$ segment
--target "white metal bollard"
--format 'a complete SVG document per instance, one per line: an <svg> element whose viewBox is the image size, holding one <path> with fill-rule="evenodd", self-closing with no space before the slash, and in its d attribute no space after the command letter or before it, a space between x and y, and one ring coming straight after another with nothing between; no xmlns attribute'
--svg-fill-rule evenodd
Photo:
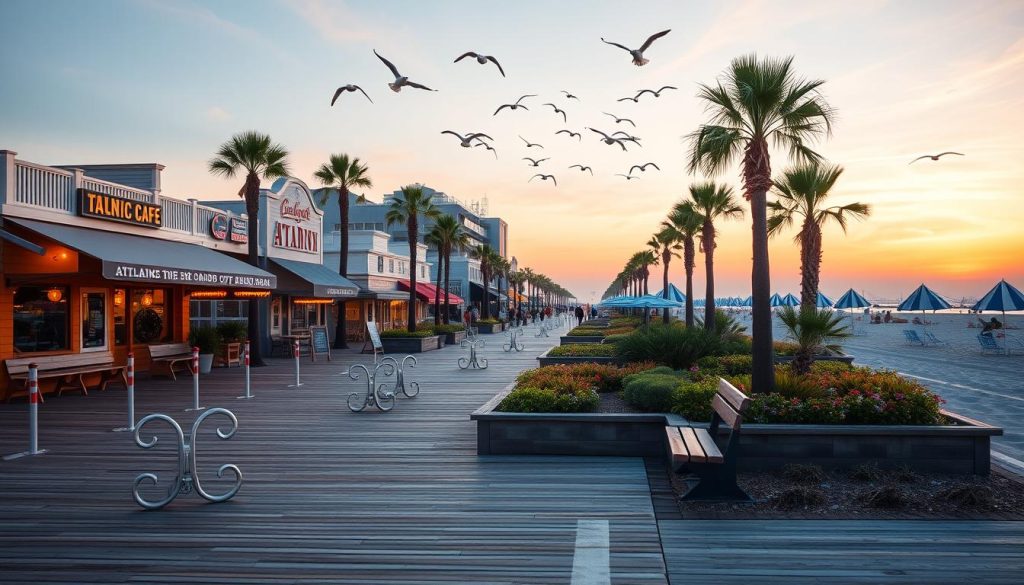
<svg viewBox="0 0 1024 585"><path fill-rule="evenodd" d="M300 344L298 340L294 340L293 349L295 364L295 385L290 385L287 387L294 387L296 388L302 386L300 379Z"/></svg>
<svg viewBox="0 0 1024 585"><path fill-rule="evenodd" d="M250 342L247 340L244 345L244 357L245 379L245 394L236 398L240 399L250 399L254 396L251 393L250 362Z"/></svg>
<svg viewBox="0 0 1024 585"><path fill-rule="evenodd" d="M135 374L134 363L134 354L130 352L127 358L126 374L127 386L128 415L129 425L126 427L116 428L112 430L116 432L127 431L135 431L135 416L134 393Z"/></svg>
<svg viewBox="0 0 1024 585"><path fill-rule="evenodd" d="M193 379L194 401L193 407L185 410L187 411L196 411L206 409L200 406L199 381L199 347L192 347L192 369Z"/></svg>
<svg viewBox="0 0 1024 585"><path fill-rule="evenodd" d="M38 376L38 370L35 362L29 365L27 383L29 406L29 450L24 452L14 454L3 457L3 460L8 460L15 459L26 456L33 456L45 453L47 451L38 449L38 405L39 401Z"/></svg>

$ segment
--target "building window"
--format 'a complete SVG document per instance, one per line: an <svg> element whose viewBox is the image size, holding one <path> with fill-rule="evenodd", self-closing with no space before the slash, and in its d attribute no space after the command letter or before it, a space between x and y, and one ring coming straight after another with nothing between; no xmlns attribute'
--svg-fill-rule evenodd
<svg viewBox="0 0 1024 585"><path fill-rule="evenodd" d="M115 345L122 346L128 344L128 334L126 316L126 307L127 289L114 289L113 302L114 330L114 341Z"/></svg>
<svg viewBox="0 0 1024 585"><path fill-rule="evenodd" d="M171 340L173 334L171 317L170 296L168 289L132 289L132 320L133 342L140 344L158 343Z"/></svg>
<svg viewBox="0 0 1024 585"><path fill-rule="evenodd" d="M81 295L81 311L82 327L81 331L82 341L82 351L101 350L107 348L107 336L106 291L83 291Z"/></svg>
<svg viewBox="0 0 1024 585"><path fill-rule="evenodd" d="M384 271L384 257L382 256L378 256L377 259L377 272L379 273L383 273Z"/></svg>
<svg viewBox="0 0 1024 585"><path fill-rule="evenodd" d="M33 352L66 350L70 349L69 336L69 317L68 303L69 289L65 286L19 286L14 295L13 320L15 350L19 352Z"/></svg>
<svg viewBox="0 0 1024 585"><path fill-rule="evenodd" d="M389 272L394 274L395 270L395 264L394 259L389 259Z"/></svg>

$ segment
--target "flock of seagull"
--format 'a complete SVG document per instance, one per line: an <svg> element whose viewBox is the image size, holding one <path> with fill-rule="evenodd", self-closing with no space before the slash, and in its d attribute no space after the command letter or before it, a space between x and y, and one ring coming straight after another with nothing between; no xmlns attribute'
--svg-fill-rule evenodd
<svg viewBox="0 0 1024 585"><path fill-rule="evenodd" d="M462 133L445 129L441 134L450 134L458 139L461 147L466 148L484 147L497 157L497 151L493 144L494 138L482 132ZM607 145L620 147L622 151L628 151L627 143L639 147L642 139L620 129L610 133L591 127L584 128L597 134L600 141ZM428 91L438 91L411 80L408 76L402 75L394 64L375 50L374 54L389 70L395 80L386 85L396 94L406 87ZM644 66L650 61L643 56L654 41L668 34L670 29L650 35L638 49L631 49L621 44L602 39L604 43L623 49L631 55L633 65ZM496 57L469 50L458 57L452 63L458 63L468 58L476 60L479 65L493 64L498 70L502 77L506 77L504 69ZM501 104L491 116L497 116L504 111L515 112L521 110L530 111L524 101L539 96L535 94L525 94L512 103ZM648 93L658 99L664 91L679 89L673 86L665 85L658 89L640 89L634 96L621 98L616 102L631 101L638 104L641 97ZM355 84L346 84L336 89L331 100L332 107L345 92L361 92L372 104L373 101L363 88ZM661 170L654 162L648 162L643 164L633 165L626 174L615 174L629 181L640 177L632 172L638 169L642 174L649 167ZM624 123L636 129L635 121L607 112L601 112L613 120L616 127ZM563 123L568 124L568 115L566 111L554 103L549 102L541 105L551 108L554 115L561 115ZM550 181L557 187L557 178L552 174L537 173L529 178L528 182L538 178L542 181ZM554 133L582 141L582 133L568 129L560 129ZM522 157L529 167L537 168L551 157L543 158ZM594 174L592 167L575 163L567 168ZM543 145L529 141L520 135L527 149L534 148L544 149ZM563 89L564 99L581 101L579 97Z"/></svg>

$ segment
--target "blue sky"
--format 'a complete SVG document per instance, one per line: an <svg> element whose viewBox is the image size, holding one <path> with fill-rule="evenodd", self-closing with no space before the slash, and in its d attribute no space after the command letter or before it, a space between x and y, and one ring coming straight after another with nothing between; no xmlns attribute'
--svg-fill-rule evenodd
<svg viewBox="0 0 1024 585"><path fill-rule="evenodd" d="M769 55L794 55L801 74L826 79L825 94L840 113L835 135L819 150L848 169L835 194L837 203L859 200L875 205L875 217L843 234L826 231L823 287L829 293L856 286L878 296L898 296L924 280L949 296L980 294L998 277L1024 279L1018 253L1024 238L1019 210L1024 94L1024 4L1017 2L669 2L522 2L510 3L281 0L253 2L159 2L154 0L54 1L6 0L0 25L6 48L0 55L0 146L39 163L161 162L165 195L221 199L236 193L239 185L208 175L204 165L217 146L235 132L251 128L267 132L290 149L293 174L309 182L314 168L332 152L347 152L368 161L375 184L371 199L417 180L469 201L487 195L492 213L509 219L513 254L584 296L605 286L629 255L640 248L693 178L684 172L685 136L703 120L695 83L712 81L734 56L754 51ZM749 288L749 226L745 220L721 226L718 290L743 295ZM625 154L585 136L583 143L553 133L559 128L616 130L604 110L635 120L644 147ZM773 279L782 291L794 289L799 275L795 251L787 234L773 244ZM650 65L636 69L624 52L599 42L601 36L632 46L664 27L673 31L649 50ZM387 90L388 72L372 54L374 47L411 78L440 91ZM482 149L464 150L444 130L489 132L495 139L499 160ZM543 144L549 160L539 169L527 168L518 134ZM496 55L509 75L503 79L493 67L451 60L468 49ZM969 156L932 165L906 165L915 155L946 149L967 151ZM668 84L681 89L638 104L615 102L638 89ZM376 102L348 93L330 109L332 90L344 83L359 83ZM491 114L497 106L533 92L529 112ZM650 160L662 167L628 183L614 175ZM558 176L560 186L526 181L538 169ZM568 110L568 125L542 104L551 101ZM594 178L567 169L576 162L594 166ZM563 88L584 98L580 103L564 100ZM772 162L777 171L787 164L781 153ZM719 179L739 187L732 171Z"/></svg>

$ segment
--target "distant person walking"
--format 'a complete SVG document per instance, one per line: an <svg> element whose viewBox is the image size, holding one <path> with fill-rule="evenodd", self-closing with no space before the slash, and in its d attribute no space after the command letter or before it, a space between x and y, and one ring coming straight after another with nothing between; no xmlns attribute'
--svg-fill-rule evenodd
<svg viewBox="0 0 1024 585"><path fill-rule="evenodd" d="M591 306L590 313L591 318L593 319L597 318L598 314L598 310L597 310L596 306Z"/></svg>
<svg viewBox="0 0 1024 585"><path fill-rule="evenodd" d="M578 325L581 325L583 321L584 317L584 312L581 306L577 306L575 310L575 315L577 319L578 323Z"/></svg>
<svg viewBox="0 0 1024 585"><path fill-rule="evenodd" d="M462 317L464 324L467 329L471 327L472 323L472 311L470 307L467 307L464 311Z"/></svg>
<svg viewBox="0 0 1024 585"><path fill-rule="evenodd" d="M474 305L472 309L471 316L472 325L476 325L480 319L480 312L477 306Z"/></svg>

